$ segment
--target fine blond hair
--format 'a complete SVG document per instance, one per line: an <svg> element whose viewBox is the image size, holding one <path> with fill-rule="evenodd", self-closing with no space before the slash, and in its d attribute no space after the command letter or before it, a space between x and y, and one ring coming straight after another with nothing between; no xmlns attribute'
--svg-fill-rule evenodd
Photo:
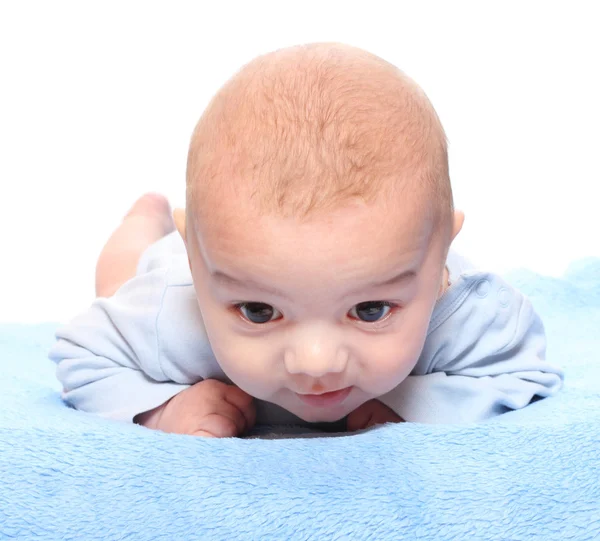
<svg viewBox="0 0 600 541"><path fill-rule="evenodd" d="M433 107L422 89L395 66L368 52L341 44L319 43L283 49L258 57L245 66L219 90L201 117L193 133L188 156L186 202L188 218L214 210L228 193L241 193L244 189L258 212L305 218L316 212L328 210L355 198L370 202L378 198L411 197L438 222L450 224L453 208L445 132Z"/></svg>

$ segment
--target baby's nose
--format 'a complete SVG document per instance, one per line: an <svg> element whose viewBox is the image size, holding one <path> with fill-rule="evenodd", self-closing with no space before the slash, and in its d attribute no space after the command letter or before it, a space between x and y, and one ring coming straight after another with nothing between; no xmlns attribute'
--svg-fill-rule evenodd
<svg viewBox="0 0 600 541"><path fill-rule="evenodd" d="M299 347L287 350L284 356L285 369L292 375L302 374L310 376L315 378L319 378L331 373L341 373L345 371L348 363L348 353L345 348L328 345L317 342L308 344L304 344Z"/></svg>

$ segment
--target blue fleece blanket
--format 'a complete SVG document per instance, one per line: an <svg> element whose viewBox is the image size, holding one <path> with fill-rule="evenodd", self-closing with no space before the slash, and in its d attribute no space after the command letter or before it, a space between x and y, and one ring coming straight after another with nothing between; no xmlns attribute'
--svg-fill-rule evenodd
<svg viewBox="0 0 600 541"><path fill-rule="evenodd" d="M265 539L360 539L591 540L600 538L600 258L577 262L563 279L548 278L525 271L512 273L508 278L530 296L544 317L548 333L549 359L566 368L566 387L557 397L537 402L520 411L509 413L484 424L463 426L388 425L355 435L242 439L215 440L163 434L135 426L99 419L64 407L59 397L52 364L45 359L55 326L0 326L0 539L150 540Z"/></svg>

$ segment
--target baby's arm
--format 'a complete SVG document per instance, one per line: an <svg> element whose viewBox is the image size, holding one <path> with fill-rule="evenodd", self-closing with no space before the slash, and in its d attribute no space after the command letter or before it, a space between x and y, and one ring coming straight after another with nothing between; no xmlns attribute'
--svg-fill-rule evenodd
<svg viewBox="0 0 600 541"><path fill-rule="evenodd" d="M163 297L166 271L160 269L136 277L126 284L111 298L98 298L89 309L56 332L57 341L49 352L50 359L57 363L57 376L63 386L63 399L77 409L109 418L131 422L137 416L136 422L164 431L202 435L227 436L236 435L253 424L253 401L238 388L214 380L191 377L175 382L165 374L159 360L157 328L156 324Z"/></svg>
<svg viewBox="0 0 600 541"><path fill-rule="evenodd" d="M113 297L96 299L90 308L56 332L57 341L49 352L50 359L57 363L57 376L63 387L63 398L77 409L115 419L129 421L137 414L160 405L190 385L170 381L164 374L158 361L156 329L155 325L165 278L165 271L157 270L151 273L136 277L126 284Z"/></svg>
<svg viewBox="0 0 600 541"><path fill-rule="evenodd" d="M472 347L465 347L461 353L453 358L443 357L449 353L443 348L436 353L437 360L430 373L410 376L391 392L379 399L408 421L439 423L461 423L482 421L508 411L522 408L528 405L534 397L547 397L553 395L561 388L564 376L562 370L545 361L546 339L542 321L527 298L511 288L513 295L513 316L507 321L499 321L493 312L471 311L459 326L468 334L470 325L486 328L486 335L480 339L474 338ZM485 343L487 348L484 355L480 349ZM459 340L458 336L450 339Z"/></svg>

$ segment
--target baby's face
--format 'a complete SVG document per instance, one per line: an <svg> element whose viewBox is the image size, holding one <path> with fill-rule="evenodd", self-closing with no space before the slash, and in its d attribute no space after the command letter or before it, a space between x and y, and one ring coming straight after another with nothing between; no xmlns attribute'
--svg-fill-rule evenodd
<svg viewBox="0 0 600 541"><path fill-rule="evenodd" d="M212 348L222 368L232 382L254 397L277 404L309 422L332 421L342 418L366 401L384 395L406 378L416 363L423 347L430 318L442 281L446 248L440 234L434 234L427 220L381 202L370 204L351 204L330 214L305 221L268 216L262 217L240 209L224 210L221 219L198 225L195 233L189 234L188 252L198 300Z"/></svg>

